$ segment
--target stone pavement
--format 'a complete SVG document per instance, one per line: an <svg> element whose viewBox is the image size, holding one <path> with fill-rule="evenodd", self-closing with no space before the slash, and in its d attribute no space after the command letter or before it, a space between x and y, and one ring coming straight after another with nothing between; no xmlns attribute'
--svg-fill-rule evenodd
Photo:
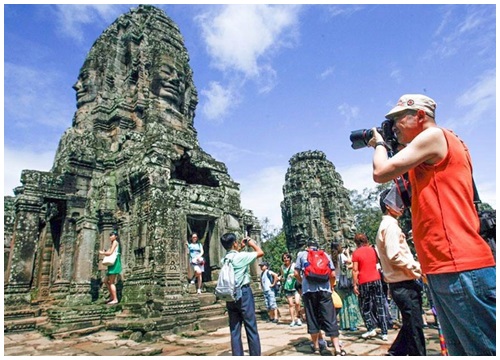
<svg viewBox="0 0 500 360"><path fill-rule="evenodd" d="M20 333L4 333L4 356L19 356L23 355L38 356L181 356L195 356L199 355L218 356L231 356L230 345L229 328L225 327L214 332L194 331L176 335L164 335L161 339L149 342L137 342L119 337L121 333L103 330L83 337L60 339L50 339L35 331ZM306 331L306 326L289 328L288 308L281 307L280 311L283 316L283 322L278 324L270 323L262 320L258 320L258 328L261 340L262 350L262 356L304 356L311 355L309 336ZM355 332L347 332L341 331L340 340L348 355L359 356L381 356L386 354L387 350L397 334L398 330L389 330L388 341L384 341L379 337L366 340L359 338L365 329L361 328ZM440 355L440 347L437 329L424 329L428 356ZM247 349L245 331L243 329L243 341L245 352ZM328 348L322 355L330 355L332 348Z"/></svg>

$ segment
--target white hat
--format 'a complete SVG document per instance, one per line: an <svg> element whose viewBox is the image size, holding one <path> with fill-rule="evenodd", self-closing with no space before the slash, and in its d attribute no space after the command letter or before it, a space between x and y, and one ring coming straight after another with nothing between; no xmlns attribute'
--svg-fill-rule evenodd
<svg viewBox="0 0 500 360"><path fill-rule="evenodd" d="M418 94L407 94L400 97L396 106L392 109L384 116L388 119L393 118L396 114L407 110L424 110L427 114L433 118L435 117L435 110L437 105L434 100L424 95Z"/></svg>

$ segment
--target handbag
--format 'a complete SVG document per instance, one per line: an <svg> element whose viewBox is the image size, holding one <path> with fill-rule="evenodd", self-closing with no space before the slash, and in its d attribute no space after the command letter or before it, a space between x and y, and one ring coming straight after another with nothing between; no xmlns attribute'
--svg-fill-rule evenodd
<svg viewBox="0 0 500 360"><path fill-rule="evenodd" d="M349 277L347 274L351 272L345 265L345 263L342 263L341 268L341 273L339 276L338 285L337 283L338 289L345 290L349 290L353 288L352 277L353 276ZM340 257L340 254L339 257L339 261L342 261Z"/></svg>
<svg viewBox="0 0 500 360"><path fill-rule="evenodd" d="M102 263L105 266L111 266L115 264L117 258L118 246L116 248L111 255L108 255L103 258Z"/></svg>
<svg viewBox="0 0 500 360"><path fill-rule="evenodd" d="M335 309L339 309L343 306L341 297L334 291L336 290L332 290L332 298L333 304Z"/></svg>
<svg viewBox="0 0 500 360"><path fill-rule="evenodd" d="M288 291L292 291L295 290L295 286L296 280L294 277L289 277L288 274L289 276L291 265L290 267L286 273L285 277L286 281L285 279L284 289Z"/></svg>
<svg viewBox="0 0 500 360"><path fill-rule="evenodd" d="M340 274L339 276L338 287L339 289L344 290L348 290L353 288L352 279L348 277L344 274Z"/></svg>

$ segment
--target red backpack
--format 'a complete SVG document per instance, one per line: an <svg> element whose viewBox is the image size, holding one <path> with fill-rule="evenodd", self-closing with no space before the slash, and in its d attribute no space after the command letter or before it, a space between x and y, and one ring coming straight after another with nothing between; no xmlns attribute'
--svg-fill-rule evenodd
<svg viewBox="0 0 500 360"><path fill-rule="evenodd" d="M331 270L329 266L329 259L326 253L322 250L318 250L308 249L307 262L305 263L304 272L305 276L309 282L315 282L315 283L328 281L330 276Z"/></svg>

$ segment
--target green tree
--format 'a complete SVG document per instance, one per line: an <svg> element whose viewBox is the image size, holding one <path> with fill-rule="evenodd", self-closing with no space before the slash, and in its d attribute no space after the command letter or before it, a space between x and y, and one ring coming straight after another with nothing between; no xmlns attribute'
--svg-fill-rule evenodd
<svg viewBox="0 0 500 360"><path fill-rule="evenodd" d="M355 224L357 228L357 232L366 234L371 243L375 243L376 236L382 215L380 207L379 197L381 192L386 189L392 187L394 183L392 181L384 184L379 184L374 188L368 189L366 187L360 195L356 190L350 191L350 197L355 218ZM407 237L411 228L411 212L407 208L399 219L400 226Z"/></svg>
<svg viewBox="0 0 500 360"><path fill-rule="evenodd" d="M286 241L285 234L283 230L281 230L274 236L270 238L262 244L262 248L264 252L264 256L262 261L266 261L269 262L270 267L274 272L278 272L282 262L281 258L283 253L288 252L286 245Z"/></svg>
<svg viewBox="0 0 500 360"><path fill-rule="evenodd" d="M384 190L391 187L393 182L383 184L379 184L374 188L369 189L365 188L361 194L355 190L350 191L350 198L355 219L355 223L358 233L365 233L371 243L375 243L375 239L381 219L382 214L380 209L379 200L379 194Z"/></svg>
<svg viewBox="0 0 500 360"><path fill-rule="evenodd" d="M264 243L269 240L277 236L280 231L279 229L272 225L270 219L267 217L263 217L265 218L261 218L260 222L261 226L261 236Z"/></svg>

